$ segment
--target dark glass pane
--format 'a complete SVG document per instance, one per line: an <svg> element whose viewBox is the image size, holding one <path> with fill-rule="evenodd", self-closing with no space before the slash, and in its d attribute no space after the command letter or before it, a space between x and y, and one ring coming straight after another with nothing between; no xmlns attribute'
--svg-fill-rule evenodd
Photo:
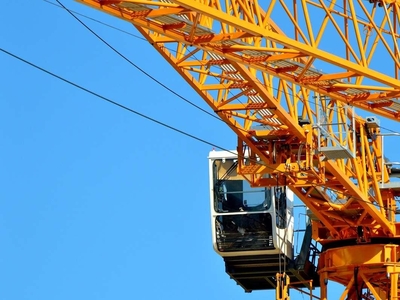
<svg viewBox="0 0 400 300"><path fill-rule="evenodd" d="M237 162L233 160L215 160L213 165L214 205L215 211L220 212L260 211L268 210L271 206L271 189L260 187L255 188L250 186L250 184L241 176L237 174Z"/></svg>
<svg viewBox="0 0 400 300"><path fill-rule="evenodd" d="M215 197L216 203L215 207L217 212L228 212L251 211L257 211L268 210L271 205L271 190L266 188L251 188L246 180L227 180L225 181L220 181L215 187Z"/></svg>
<svg viewBox="0 0 400 300"><path fill-rule="evenodd" d="M255 214L227 215L223 216L218 216L216 219L216 230L217 238L216 236L218 250L222 252L243 251L269 250L274 249L272 231L272 224L271 215L268 213L257 213Z"/></svg>
<svg viewBox="0 0 400 300"><path fill-rule="evenodd" d="M280 188L276 190L275 201L276 221L276 226L281 229L285 229L287 226L287 202L286 193L281 190L283 189Z"/></svg>

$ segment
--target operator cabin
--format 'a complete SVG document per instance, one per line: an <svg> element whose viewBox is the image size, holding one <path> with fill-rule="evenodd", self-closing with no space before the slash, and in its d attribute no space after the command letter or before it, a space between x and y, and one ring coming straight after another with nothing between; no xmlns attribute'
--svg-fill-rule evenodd
<svg viewBox="0 0 400 300"><path fill-rule="evenodd" d="M211 219L213 246L216 252L224 258L227 273L246 291L275 288L273 280L280 267L286 264L293 259L293 193L284 187L269 187L251 188L248 182L241 176L237 174L237 151L211 151L209 156Z"/></svg>

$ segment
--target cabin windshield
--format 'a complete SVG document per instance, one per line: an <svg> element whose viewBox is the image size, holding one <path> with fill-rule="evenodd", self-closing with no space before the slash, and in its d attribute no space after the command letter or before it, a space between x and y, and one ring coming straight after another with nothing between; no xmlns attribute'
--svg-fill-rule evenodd
<svg viewBox="0 0 400 300"><path fill-rule="evenodd" d="M216 238L218 251L225 252L237 251L266 250L274 249L272 227L272 221L270 213L266 212L262 212L258 213L239 214L231 215L218 215L215 221L216 231Z"/></svg>
<svg viewBox="0 0 400 300"><path fill-rule="evenodd" d="M264 211L269 209L271 205L271 193L269 188L251 188L249 183L236 173L237 162L234 160L214 160L214 203L216 212L228 212L251 211Z"/></svg>

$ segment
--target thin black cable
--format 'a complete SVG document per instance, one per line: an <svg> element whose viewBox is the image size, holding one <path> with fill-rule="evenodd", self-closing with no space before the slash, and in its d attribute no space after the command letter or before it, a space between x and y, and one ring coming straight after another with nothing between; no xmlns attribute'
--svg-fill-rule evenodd
<svg viewBox="0 0 400 300"><path fill-rule="evenodd" d="M100 21L94 18L88 16L66 8L60 5L58 5L52 2L47 0L42 0L44 1L55 6L60 8L65 9L70 12L72 12L76 15L79 15L83 17L98 23L116 30L134 37L143 41L147 41L146 39L141 36L135 35L133 34L116 27L106 23ZM308 101L309 103L322 107L320 103L309 100ZM166 47L168 50L177 54L179 53L177 50ZM294 97L301 98L296 95L295 95L288 91L288 95ZM222 119L216 117L212 114L206 111L206 113L220 120ZM279 89L274 87L271 87L272 90L279 91ZM259 78L256 78L258 82L259 83L263 84L260 80ZM235 127L236 128L242 131L246 131L245 130ZM214 67L221 68L220 66L216 66ZM229 93L233 95L231 91ZM390 131L392 130L388 129L386 129ZM190 101L186 99L186 100L190 102ZM386 128L380 127L384 129Z"/></svg>
<svg viewBox="0 0 400 300"><path fill-rule="evenodd" d="M103 25L134 37L143 41L147 41L146 39L141 36L135 35L116 27L104 22L102 22L96 19L72 10L67 9L67 11L73 12L76 15L78 15ZM63 6L59 5L47 0L42 0L44 1L55 6L60 8L65 9ZM176 54L182 54L182 53L174 49L168 47L164 47L167 49L172 52ZM277 88L272 87L270 88L276 91L280 90ZM287 93L291 96L294 97L296 96L289 92ZM200 61L194 54L193 57L195 57L198 62ZM214 67L219 68L223 70L220 66L216 66ZM258 82L262 84L264 84L258 79L257 77ZM232 92L230 90L229 93L233 96L234 96ZM310 102L311 103L318 105L318 103ZM243 131L246 131L237 127L235 127ZM239 99L238 102L242 103ZM215 114L211 116L215 117Z"/></svg>
<svg viewBox="0 0 400 300"><path fill-rule="evenodd" d="M221 121L224 121L219 118L198 106L180 95L165 85L136 65L120 52L112 46L102 38L90 28L82 21L71 11L67 8L58 0L55 1L63 8L80 23L88 30L105 44L116 53L124 59L141 72L166 89L186 102L206 113L211 116ZM345 223L346 223L351 227L349 223L342 217L341 217ZM363 199L357 199L364 202L369 203L369 202ZM289 93L293 98L298 96L290 93ZM314 102L315 105L321 106L321 104ZM189 135L187 135L193 138L197 139L199 138ZM225 150L226 149L216 146L217 148ZM211 144L204 140L200 140L209 144ZM272 88L277 91L280 89ZM171 129L176 130L172 126ZM186 134L184 131L180 133ZM259 78L256 79L261 82ZM168 127L170 125L164 124ZM327 201L330 206L332 205ZM154 120L158 122L160 121Z"/></svg>
<svg viewBox="0 0 400 300"><path fill-rule="evenodd" d="M102 41L113 50L130 63L135 67L137 68L146 75L153 79L158 83L160 83L141 69L114 48L87 26L68 9L57 0L56 1L60 4L59 8L60 7L64 8L68 12L92 33ZM92 18L82 15L83 16L87 18L95 21L112 28L123 32L125 31L123 31L117 28L107 24L101 22ZM160 84L169 90L179 97L182 98L182 97L162 84ZM131 35L142 40L146 40L144 38L130 34L130 36ZM322 105L316 102L310 101L309 102L314 104L318 106ZM313 187L322 187L326 188L325 186L321 185L313 185ZM289 95L293 97L297 97L299 96L293 94L289 92ZM363 199L357 199L357 200L369 203L371 203ZM45 1L56 6L58 6L57 5L46 0L43 1ZM216 117L215 116L206 111L205 112L208 114L214 117ZM342 217L343 221L347 223L350 226L346 220ZM271 88L277 91L280 89L276 88L275 88ZM260 79L256 78L260 83L261 83ZM330 204L328 200L328 204L332 207L331 204ZM193 105L189 100L188 104L189 103ZM393 130L387 129L388 130L394 132ZM221 148L216 146L217 148L222 149L224 148ZM195 104L194 106L198 108L199 108ZM173 50L171 51L178 52L174 50ZM331 189L329 190L336 191L332 189ZM217 118L218 119L222 121L221 119ZM184 99L185 101L188 100ZM204 110L200 108L203 111L204 111ZM379 205L376 206L380 207ZM130 33L124 32L127 33L128 34ZM255 162L258 163L260 162Z"/></svg>
<svg viewBox="0 0 400 300"><path fill-rule="evenodd" d="M152 122L174 131L205 144L209 145L216 148L226 151L232 154L237 155L237 153L225 148L188 133L184 131L150 117L126 106L99 94L67 79L62 77L31 62L27 60L0 47L0 51L24 63L49 75L60 80L85 92L123 109L135 114L139 116ZM258 161L257 160L248 158L248 159L257 163L264 166L269 169L274 170L273 168ZM322 187L326 189L331 190L335 192L335 190L327 187L321 184L319 185L313 184L312 187ZM352 197L355 199L370 204L371 202L360 198ZM282 172L282 174L287 175L287 172ZM352 226L343 219L351 228ZM386 208L380 206L376 204L377 207ZM329 205L331 205L329 201L327 201Z"/></svg>
<svg viewBox="0 0 400 300"><path fill-rule="evenodd" d="M134 37L143 41L147 41L146 39L141 36L135 35L131 33L98 20L87 16L83 14L70 10L64 6L60 5L58 5L52 2L47 0L42 0L57 7L59 7L65 9L69 12L73 12L75 15L79 15L90 20L94 21L98 23L116 30ZM320 103L308 100L308 102L316 105L321 107L322 106ZM290 92L287 92L289 96L301 98L296 95L295 95ZM180 53L174 49L169 48L167 47L168 50L174 52L177 54ZM210 115L219 120L221 120L221 119L210 113L206 111L206 113ZM274 87L271 87L272 90L279 91L279 89ZM263 84L259 78L255 78L257 79L259 83ZM337 4L334 5L342 8L344 8ZM85 27L92 32L86 25ZM186 99L182 100L191 102L190 101ZM195 104L191 103L189 104L196 106ZM216 67L221 68L220 66L216 66ZM243 131L245 130L238 128L239 129ZM178 97L182 98L183 96L182 97L178 96ZM59 2L58 0L55 1ZM73 14L72 15L76 18ZM204 109L199 108L202 110ZM199 61L199 59L196 60Z"/></svg>
<svg viewBox="0 0 400 300"><path fill-rule="evenodd" d="M119 103L90 90L79 85L56 74L49 71L26 60L0 47L0 51L31 66L58 79L75 87L88 93L101 99L114 105L137 115L143 118L162 126L172 130L181 134L188 137L203 143L214 147L228 152L237 155L237 153L195 136L184 131L150 117L132 109ZM312 185L313 188L322 187L335 191L335 190L326 187L322 185ZM371 202L360 198L353 198L366 203L370 203ZM341 216L340 217L349 227L353 227ZM261 164L272 170L274 169L266 165ZM255 163L262 164L256 160L254 160ZM329 201L327 201L328 205L332 207ZM278 177L276 181L278 185ZM376 206L381 207L377 203Z"/></svg>
<svg viewBox="0 0 400 300"><path fill-rule="evenodd" d="M74 14L79 15L86 18L106 26L132 36L139 39L143 41L147 41L146 39L140 36L132 34L128 32L98 20L79 13L72 10L70 10L63 5L60 1L56 0L59 4L59 5L47 0L42 0L57 7L62 8L68 12L92 33L102 41L113 50L120 55L125 59L136 67L138 67L136 65L119 52L114 48L111 46L103 39L99 36L74 15ZM321 106L321 104L314 102L311 101L310 103ZM298 97L289 92L288 94L293 97ZM171 49L168 50L178 53L178 51ZM276 88L275 88L271 88L277 91L280 89ZM260 78L255 78L260 82L258 83L263 83L258 79ZM211 113L205 112L209 115ZM144 72L146 75L148 74ZM211 116L215 117L214 115ZM222 119L217 118L220 120Z"/></svg>
<svg viewBox="0 0 400 300"><path fill-rule="evenodd" d="M383 129L388 131L392 133L395 133L400 135L400 132L387 128L381 126L377 126L381 129Z"/></svg>
<svg viewBox="0 0 400 300"><path fill-rule="evenodd" d="M111 25L100 21L96 19L69 9L61 4L57 4L47 0L42 0L47 3L59 8L66 10L71 14L72 11L73 17L79 21L82 25L82 21L76 18L73 14L78 15L108 27L129 35L138 39L142 41L148 41L141 36L135 35L130 33L126 31ZM180 98L188 103L220 121L224 121L223 120L211 113L203 109L182 96L166 87L166 89L178 96ZM171 48L165 47L167 49L172 52L176 54L180 54L184 53ZM242 132L247 133L248 131L242 128L232 125L228 125L239 130ZM132 64L142 72L147 75L146 73L139 68L132 62L129 59L128 62ZM84 25L90 32L95 33L88 26ZM95 34L100 40L104 42L104 39L100 38L97 34ZM201 61L194 55L193 55L198 62ZM128 59L125 56L122 57L126 60ZM233 94L230 90L229 92L233 97ZM122 55L117 50L116 53ZM114 52L116 50L112 47L111 47ZM212 77L214 78L218 81L217 77ZM239 100L238 98L238 102L244 104ZM111 46L107 43L106 44L107 46ZM150 76L151 79L155 79L154 78ZM156 79L155 82L159 83Z"/></svg>
<svg viewBox="0 0 400 300"><path fill-rule="evenodd" d="M87 25L81 20L71 11L66 7L58 0L55 1L74 18L83 26L101 41L117 54L125 60L143 74L176 96L187 103L207 114L216 119L223 122L223 120L211 113L206 110L195 104L178 93L170 88L150 74L141 68L124 55L114 47L101 37Z"/></svg>
<svg viewBox="0 0 400 300"><path fill-rule="evenodd" d="M165 88L169 91L177 96L186 102L190 104L211 116L221 121L224 121L217 117L213 114L203 109L177 93L159 81L139 67L130 60L124 55L112 46L102 38L89 27L75 15L81 15L81 16L97 22L101 24L117 30L128 34L143 41L147 41L146 39L140 36L134 35L122 30L118 28L102 22L95 19L82 14L77 13L67 8L58 0L55 0L60 4L58 5L47 0L42 0L57 7L63 8L65 10L70 14L88 30L120 56L144 74ZM178 55L178 51L168 48L166 48L170 51L174 52ZM293 97L299 97L289 92L288 94ZM246 130L236 127L234 127L240 130L246 132ZM273 90L278 91L280 89L272 87ZM258 77L257 79L259 83L263 84ZM308 101L316 105L321 105L315 102L315 103ZM217 67L222 69L219 65ZM231 91L230 90L230 94L233 95ZM199 61L199 59L196 60Z"/></svg>
<svg viewBox="0 0 400 300"><path fill-rule="evenodd" d="M155 119L137 111L117 102L99 94L80 85L62 77L33 63L22 58L0 47L0 51L12 57L41 71L75 87L86 92L103 100L121 108L137 115L152 122L172 130L186 136L203 143L222 150L227 151L231 153L237 154L233 152L220 146L193 135L177 128Z"/></svg>
<svg viewBox="0 0 400 300"><path fill-rule="evenodd" d="M76 15L78 15L82 17L90 20L105 26L131 36L141 40L143 41L147 41L146 39L141 36L133 34L127 31L121 29L117 27L113 26L109 24L96 19L83 14L75 11L73 10L69 10L72 12ZM63 9L63 7L59 5L48 0L42 0L45 2L59 8Z"/></svg>

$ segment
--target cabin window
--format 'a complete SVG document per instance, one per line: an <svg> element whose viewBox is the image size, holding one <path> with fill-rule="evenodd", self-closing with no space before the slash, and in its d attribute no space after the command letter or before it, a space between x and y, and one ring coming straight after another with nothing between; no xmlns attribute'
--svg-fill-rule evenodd
<svg viewBox="0 0 400 300"><path fill-rule="evenodd" d="M229 212L252 211L263 211L268 210L271 206L271 190L268 188L252 188L248 182L238 175L236 170L237 164L234 160L216 160L214 163L214 207L217 212Z"/></svg>
<svg viewBox="0 0 400 300"><path fill-rule="evenodd" d="M287 198L285 190L282 188L278 188L276 189L275 190L275 201L276 221L276 226L281 229L285 229L287 226Z"/></svg>
<svg viewBox="0 0 400 300"><path fill-rule="evenodd" d="M222 252L239 251L269 250L274 249L272 230L272 221L271 214L267 213L248 213L250 214L228 215L221 215L216 217L215 225L216 227L216 238L218 250Z"/></svg>

